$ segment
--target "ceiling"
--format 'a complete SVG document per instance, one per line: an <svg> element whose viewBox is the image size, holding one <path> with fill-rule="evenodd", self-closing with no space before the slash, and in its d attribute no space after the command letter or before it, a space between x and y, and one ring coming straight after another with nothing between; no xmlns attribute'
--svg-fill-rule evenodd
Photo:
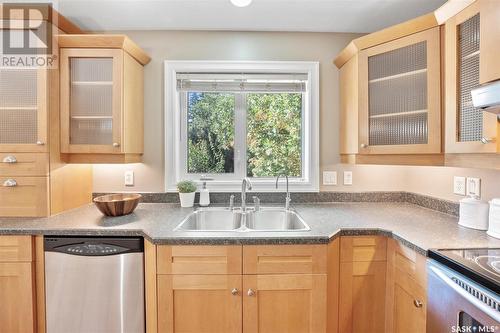
<svg viewBox="0 0 500 333"><path fill-rule="evenodd" d="M234 7L228 0L58 0L55 7L64 15L85 29L97 31L120 30L224 30L247 31L307 31L330 32L353 32L362 33L371 32L431 12L443 4L446 0L254 0L250 6L243 8Z"/></svg>

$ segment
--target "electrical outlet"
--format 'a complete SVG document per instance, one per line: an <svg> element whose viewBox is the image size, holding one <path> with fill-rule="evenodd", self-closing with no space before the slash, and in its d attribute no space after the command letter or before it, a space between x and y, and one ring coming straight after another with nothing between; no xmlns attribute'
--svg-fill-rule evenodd
<svg viewBox="0 0 500 333"><path fill-rule="evenodd" d="M125 186L134 186L134 171L128 170L129 171L125 171L124 176L124 182Z"/></svg>
<svg viewBox="0 0 500 333"><path fill-rule="evenodd" d="M466 178L464 177L455 176L454 179L454 185L453 190L454 194L466 196Z"/></svg>
<svg viewBox="0 0 500 333"><path fill-rule="evenodd" d="M480 197L481 195L481 179L479 178L475 178L467 177L467 195L471 196L475 196Z"/></svg>
<svg viewBox="0 0 500 333"><path fill-rule="evenodd" d="M352 185L353 183L353 176L352 171L344 171L343 176L343 181L344 185Z"/></svg>
<svg viewBox="0 0 500 333"><path fill-rule="evenodd" d="M323 174L323 185L337 185L337 172L335 171L324 171Z"/></svg>

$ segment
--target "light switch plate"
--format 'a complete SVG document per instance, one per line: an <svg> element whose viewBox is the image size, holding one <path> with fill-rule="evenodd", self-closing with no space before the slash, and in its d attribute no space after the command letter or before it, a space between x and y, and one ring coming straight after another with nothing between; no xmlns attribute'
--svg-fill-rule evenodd
<svg viewBox="0 0 500 333"><path fill-rule="evenodd" d="M125 186L134 186L134 171L128 170L129 171L125 171L124 176L124 182Z"/></svg>
<svg viewBox="0 0 500 333"><path fill-rule="evenodd" d="M353 176L352 171L344 171L343 176L343 181L344 185L352 185L353 183Z"/></svg>
<svg viewBox="0 0 500 333"><path fill-rule="evenodd" d="M455 176L454 179L453 190L454 194L465 196L466 194L466 179L465 177Z"/></svg>
<svg viewBox="0 0 500 333"><path fill-rule="evenodd" d="M337 172L335 171L324 171L323 174L323 185L337 185Z"/></svg>
<svg viewBox="0 0 500 333"><path fill-rule="evenodd" d="M471 196L475 196L480 197L481 195L481 180L482 179L478 178L467 177L467 195Z"/></svg>

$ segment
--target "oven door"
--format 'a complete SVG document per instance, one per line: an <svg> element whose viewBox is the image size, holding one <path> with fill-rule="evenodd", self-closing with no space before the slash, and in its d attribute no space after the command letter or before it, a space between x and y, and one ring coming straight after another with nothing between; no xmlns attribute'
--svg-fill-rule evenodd
<svg viewBox="0 0 500 333"><path fill-rule="evenodd" d="M498 295L486 289L454 271L433 261L429 261L428 266L428 295L427 318L427 333L484 332L500 332L500 314L499 310L500 300Z"/></svg>

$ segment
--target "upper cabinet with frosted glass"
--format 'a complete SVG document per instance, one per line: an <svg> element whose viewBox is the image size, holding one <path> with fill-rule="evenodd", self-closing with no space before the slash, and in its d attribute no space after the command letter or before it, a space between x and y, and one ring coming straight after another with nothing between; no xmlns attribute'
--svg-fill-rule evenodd
<svg viewBox="0 0 500 333"><path fill-rule="evenodd" d="M143 105L144 101L143 84L143 67L151 60L138 46L125 36L121 35L59 35L60 57L61 145L61 152L67 155L68 162L83 163L125 163L141 161L143 150Z"/></svg>
<svg viewBox="0 0 500 333"><path fill-rule="evenodd" d="M481 163L490 166L496 163L500 166L499 150L497 127L500 131L500 123L495 115L474 107L472 103L471 91L483 84L500 79L500 60L498 49L500 42L500 2L496 0L478 0L447 20L445 24L445 50L446 54L445 81L446 96L445 113L446 127L445 150L449 157L450 165L481 166Z"/></svg>
<svg viewBox="0 0 500 333"><path fill-rule="evenodd" d="M340 150L342 162L375 164L442 165L444 160L441 147L441 123L440 30L432 13L401 24L353 40L335 59L335 63L340 70Z"/></svg>

